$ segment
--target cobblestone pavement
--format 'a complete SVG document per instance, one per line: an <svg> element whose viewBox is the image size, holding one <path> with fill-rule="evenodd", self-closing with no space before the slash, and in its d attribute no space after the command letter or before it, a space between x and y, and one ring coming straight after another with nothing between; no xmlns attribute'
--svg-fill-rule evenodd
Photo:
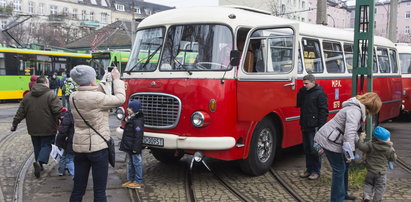
<svg viewBox="0 0 411 202"><path fill-rule="evenodd" d="M143 165L144 187L135 191L139 198L130 199L130 191L119 186L126 180L126 158L123 152L117 151L116 169L109 168L109 175L107 193L109 201L187 201L185 186L186 173L191 156L185 155L182 160L174 164L168 165L159 162L150 154L150 150L146 149L143 152ZM277 159L273 166L287 183L303 198L308 201L328 201L331 187L331 173L327 159L323 159L321 178L315 181L299 178L299 173L305 168L304 156L300 147L282 152L281 158ZM211 168L223 179L235 188L240 190L248 197L255 201L294 201L291 197L276 181L269 173L261 176L253 177L243 174L237 163L206 159ZM73 183L70 176L57 176L57 165L52 159L39 180L34 177L32 166L28 170L24 183L24 201L68 201ZM4 194L4 201L12 201L16 172L21 166L22 162L30 156L32 150L30 140L22 124L21 129L5 145L7 149L0 150L0 184ZM202 164L194 164L192 176L194 193L197 201L238 201L235 195L222 186ZM407 173L397 165L394 170L390 172L388 182L387 190L385 194L385 201L411 201L411 174ZM409 133L409 122L396 121L381 124L393 133L392 137L399 156L410 164L410 149L409 145L411 137L404 136ZM8 133L12 118L7 113L13 114L17 108L11 109L0 104L0 137ZM87 191L83 201L93 201L92 182L90 175ZM362 188L350 188L350 192L357 197L361 196ZM119 122L112 117L110 117L110 126L113 132ZM396 140L396 134L402 138ZM112 137L118 142L117 137Z"/></svg>

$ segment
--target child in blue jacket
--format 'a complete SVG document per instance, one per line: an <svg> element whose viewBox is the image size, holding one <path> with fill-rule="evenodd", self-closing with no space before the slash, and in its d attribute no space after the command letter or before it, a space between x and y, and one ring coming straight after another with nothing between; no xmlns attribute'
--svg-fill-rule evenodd
<svg viewBox="0 0 411 202"><path fill-rule="evenodd" d="M129 155L128 166L128 181L122 184L122 187L125 187L134 189L142 187L142 159L141 155L142 147L142 143L144 132L144 118L143 114L141 110L141 100L132 100L128 105L127 109L129 116L127 116L123 134L120 146L120 150L125 152Z"/></svg>

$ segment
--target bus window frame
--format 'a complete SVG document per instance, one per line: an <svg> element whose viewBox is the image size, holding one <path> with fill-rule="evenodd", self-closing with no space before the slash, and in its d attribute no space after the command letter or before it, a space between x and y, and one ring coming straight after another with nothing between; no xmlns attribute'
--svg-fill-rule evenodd
<svg viewBox="0 0 411 202"><path fill-rule="evenodd" d="M344 50L343 44L339 41L327 40L323 40L321 41L322 49L323 52L322 52L324 59L323 58L324 62L325 69L328 74L342 74L346 73L346 67L344 54ZM338 61L342 61L343 65L342 63L343 71L341 72L329 72L328 69L327 63L326 52L338 53L342 55L341 56L342 58L336 60ZM341 51L339 52L338 52L334 50L329 50L325 51L324 44L324 43L337 44L340 46Z"/></svg>
<svg viewBox="0 0 411 202"><path fill-rule="evenodd" d="M322 40L319 39L321 38L316 38L305 36L303 37L301 37L302 49L302 61L304 66L305 72L305 73L310 74L322 74L324 73L325 65L323 55ZM311 60L314 60L319 58L320 60L319 65L320 63L322 67L322 71L320 72L308 72L306 66L304 54L304 45L303 40L310 40L318 42L318 46L320 50L319 49L320 56L317 58Z"/></svg>

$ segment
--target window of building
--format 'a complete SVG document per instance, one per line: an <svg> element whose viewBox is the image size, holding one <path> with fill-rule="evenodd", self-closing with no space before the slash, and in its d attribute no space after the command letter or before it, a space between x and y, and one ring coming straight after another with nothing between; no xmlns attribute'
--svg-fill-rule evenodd
<svg viewBox="0 0 411 202"><path fill-rule="evenodd" d="M305 1L302 1L302 8L305 9Z"/></svg>
<svg viewBox="0 0 411 202"><path fill-rule="evenodd" d="M115 6L116 10L121 11L125 11L125 9L124 5L120 4L115 4Z"/></svg>
<svg viewBox="0 0 411 202"><path fill-rule="evenodd" d="M40 15L44 15L44 3L39 3L39 13Z"/></svg>
<svg viewBox="0 0 411 202"><path fill-rule="evenodd" d="M81 19L82 20L84 21L87 20L86 17L87 13L86 10L82 10Z"/></svg>
<svg viewBox="0 0 411 202"><path fill-rule="evenodd" d="M101 12L101 19L102 23L107 23L108 21L108 14L103 12L102 14Z"/></svg>
<svg viewBox="0 0 411 202"><path fill-rule="evenodd" d="M33 14L34 12L35 7L34 6L35 3L31 1L28 3L28 9L29 13Z"/></svg>
<svg viewBox="0 0 411 202"><path fill-rule="evenodd" d="M13 2L14 6L14 11L21 11L21 0L14 0L14 4Z"/></svg>
<svg viewBox="0 0 411 202"><path fill-rule="evenodd" d="M410 1L409 3L408 1L406 4L407 7L410 7L411 5Z"/></svg>
<svg viewBox="0 0 411 202"><path fill-rule="evenodd" d="M320 45L319 41L315 39L310 39L304 38L302 39L303 49L303 53L305 69L306 69L307 73L322 73L323 69Z"/></svg>
<svg viewBox="0 0 411 202"><path fill-rule="evenodd" d="M92 21L94 21L94 13L95 12L91 11L89 16L90 16L89 20Z"/></svg>
<svg viewBox="0 0 411 202"><path fill-rule="evenodd" d="M77 9L73 9L73 11L72 15L73 19L77 19L77 13L78 15L77 11L78 13Z"/></svg>
<svg viewBox="0 0 411 202"><path fill-rule="evenodd" d="M152 14L152 10L150 9L145 9L146 16L147 15L151 15Z"/></svg>
<svg viewBox="0 0 411 202"><path fill-rule="evenodd" d="M108 6L106 1L105 0L101 0L101 6L107 7Z"/></svg>
<svg viewBox="0 0 411 202"><path fill-rule="evenodd" d="M63 14L64 16L68 16L68 9L69 8L65 7L63 9Z"/></svg>
<svg viewBox="0 0 411 202"><path fill-rule="evenodd" d="M96 0L91 0L91 2L90 0L91 4L96 5L97 5L97 4Z"/></svg>
<svg viewBox="0 0 411 202"><path fill-rule="evenodd" d="M57 13L58 7L55 5L50 5L50 15L57 15Z"/></svg>
<svg viewBox="0 0 411 202"><path fill-rule="evenodd" d="M301 21L304 22L305 22L305 18L301 18Z"/></svg>
<svg viewBox="0 0 411 202"><path fill-rule="evenodd" d="M136 14L141 14L141 8L140 7L136 7Z"/></svg>
<svg viewBox="0 0 411 202"><path fill-rule="evenodd" d="M406 19L410 19L411 15L411 12L410 11L406 11L405 13L405 17Z"/></svg>
<svg viewBox="0 0 411 202"><path fill-rule="evenodd" d="M323 49L325 60L327 71L329 73L344 73L345 71L345 66L343 58L343 51L340 43L336 42L323 42Z"/></svg>
<svg viewBox="0 0 411 202"><path fill-rule="evenodd" d="M6 0L0 0L0 6L2 7L6 7Z"/></svg>
<svg viewBox="0 0 411 202"><path fill-rule="evenodd" d="M404 33L406 34L410 34L410 26L405 26L405 30Z"/></svg>
<svg viewBox="0 0 411 202"><path fill-rule="evenodd" d="M283 15L286 11L286 7L285 4L282 4L281 7L281 12Z"/></svg>

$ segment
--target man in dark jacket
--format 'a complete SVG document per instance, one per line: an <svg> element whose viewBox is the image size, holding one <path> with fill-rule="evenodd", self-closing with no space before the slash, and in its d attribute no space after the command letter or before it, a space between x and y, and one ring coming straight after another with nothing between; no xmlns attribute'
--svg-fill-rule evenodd
<svg viewBox="0 0 411 202"><path fill-rule="evenodd" d="M312 152L312 149L314 141L314 137L316 132L321 126L325 124L327 119L328 113L328 101L327 96L322 87L317 84L314 75L310 74L304 76L303 79L304 86L300 89L297 95L297 107L300 108L300 124L303 137L303 142L304 150L306 158L306 170L299 176L303 178L307 178L311 180L315 180L319 178L320 174L321 164L321 159L317 155Z"/></svg>
<svg viewBox="0 0 411 202"><path fill-rule="evenodd" d="M33 85L31 90L23 99L17 111L12 124L11 131L15 131L19 123L25 118L28 132L31 137L36 161L33 164L35 177L40 178L40 173L43 169L43 164L47 164L51 150L51 144L53 143L56 132L57 132L58 122L62 108L57 95L50 91L49 86L48 79L44 77L39 77L37 80L37 84Z"/></svg>

